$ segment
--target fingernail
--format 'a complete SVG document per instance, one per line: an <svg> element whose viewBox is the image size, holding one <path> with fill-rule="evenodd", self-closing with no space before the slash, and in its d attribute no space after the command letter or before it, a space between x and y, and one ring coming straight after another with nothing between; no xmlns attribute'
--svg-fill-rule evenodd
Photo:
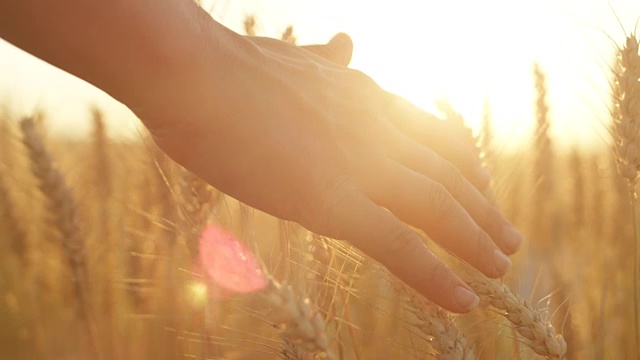
<svg viewBox="0 0 640 360"><path fill-rule="evenodd" d="M454 291L454 297L459 306L469 311L475 308L479 305L479 301L480 301L479 297L470 290L462 286L458 286Z"/></svg>
<svg viewBox="0 0 640 360"><path fill-rule="evenodd" d="M506 274L506 273L509 269L510 268L512 263L508 256L503 253L498 249L494 249L494 265L499 276Z"/></svg>
<svg viewBox="0 0 640 360"><path fill-rule="evenodd" d="M522 244L524 240L524 236L517 230L511 225L506 225L503 230L503 238L509 250L513 253L519 249Z"/></svg>

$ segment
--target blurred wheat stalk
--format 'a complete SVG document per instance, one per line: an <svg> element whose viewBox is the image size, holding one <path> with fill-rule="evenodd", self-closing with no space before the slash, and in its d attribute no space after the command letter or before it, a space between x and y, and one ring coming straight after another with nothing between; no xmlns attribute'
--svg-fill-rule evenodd
<svg viewBox="0 0 640 360"><path fill-rule="evenodd" d="M640 55L638 51L638 41L635 34L631 34L626 40L624 47L620 50L614 71L614 81L612 85L614 102L612 110L613 124L614 148L616 156L618 173L627 181L632 218L633 232L633 261L634 265L633 274L634 323L636 347L640 357L640 283L640 251L636 210L637 195L635 190L640 168Z"/></svg>

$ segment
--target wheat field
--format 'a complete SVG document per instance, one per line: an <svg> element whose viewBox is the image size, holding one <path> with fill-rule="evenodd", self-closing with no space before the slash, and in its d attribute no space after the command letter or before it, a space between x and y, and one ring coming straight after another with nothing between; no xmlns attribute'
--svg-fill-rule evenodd
<svg viewBox="0 0 640 360"><path fill-rule="evenodd" d="M97 108L93 112L93 134L81 142L48 137L46 112L20 119L7 112L0 119L0 349L5 359L529 359L635 359L638 355L636 310L638 306L634 230L635 186L640 158L637 153L640 96L637 40L631 35L622 50L612 75L610 148L603 151L560 151L548 133L549 123L544 70L536 66L532 73L537 89L536 129L530 147L514 153L503 152L493 140L489 116L477 138L462 126L464 120L447 103L441 103L442 120L478 146L478 155L493 176L489 196L529 240L514 258L514 267L506 279L488 280L423 237L483 298L480 308L466 315L449 314L416 294L379 265L346 243L312 234L296 224L278 220L225 196L167 158L146 135L135 141L109 138L108 123ZM213 225L227 230L257 258L269 284L257 292L222 296L198 263L202 231ZM284 34L292 41L292 29Z"/></svg>

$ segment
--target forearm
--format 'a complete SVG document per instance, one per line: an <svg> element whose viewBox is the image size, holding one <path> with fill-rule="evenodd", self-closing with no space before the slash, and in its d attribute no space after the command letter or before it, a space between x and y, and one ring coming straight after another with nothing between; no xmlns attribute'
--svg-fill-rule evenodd
<svg viewBox="0 0 640 360"><path fill-rule="evenodd" d="M30 53L54 65L97 86L128 106L145 106L148 102L146 97L154 96L160 99L171 96L170 92L175 90L185 71L199 67L218 67L219 72L223 72L229 57L227 49L232 48L229 43L238 41L238 36L214 21L191 0L113 0L109 1L65 0L51 1L29 0L9 0L0 2L0 37Z"/></svg>

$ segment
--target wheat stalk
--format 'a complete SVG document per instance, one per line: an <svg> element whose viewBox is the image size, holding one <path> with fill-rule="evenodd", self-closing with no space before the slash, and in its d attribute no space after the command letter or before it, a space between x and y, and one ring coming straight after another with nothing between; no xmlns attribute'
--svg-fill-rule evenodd
<svg viewBox="0 0 640 360"><path fill-rule="evenodd" d="M477 145L481 152L481 156L480 157L484 166L490 170L492 170L495 166L495 156L492 143L494 139L493 122L489 100L485 100L483 108L482 126Z"/></svg>
<svg viewBox="0 0 640 360"><path fill-rule="evenodd" d="M311 357L308 352L301 350L298 346L293 344L289 341L285 341L282 346L280 355L281 359L286 360L311 360Z"/></svg>
<svg viewBox="0 0 640 360"><path fill-rule="evenodd" d="M180 230L185 232L186 238L184 242L190 258L197 256L197 248L198 242L194 241L199 235L210 220L215 207L221 198L221 195L204 181L192 173L182 168L178 172L178 176L177 180L179 201L178 212L178 217L181 221Z"/></svg>
<svg viewBox="0 0 640 360"><path fill-rule="evenodd" d="M555 218L552 213L554 207L550 205L551 201L545 201L545 199L552 199L554 190L553 177L552 173L554 165L554 156L552 143L549 134L550 122L548 114L546 78L545 74L538 64L534 64L533 71L536 93L535 107L536 115L536 126L533 151L534 157L532 166L534 187L535 190L534 197L541 200L534 202L532 212L532 227L539 230L539 240L531 245L536 245L536 250L543 251L552 247L555 242L552 222Z"/></svg>
<svg viewBox="0 0 640 360"><path fill-rule="evenodd" d="M42 140L37 133L34 121L30 119L25 119L20 123L23 134L23 142L28 150L33 172L39 183L39 188L48 201L49 213L52 218L52 224L58 232L65 256L73 275L73 284L75 293L81 304L85 304L85 294L84 290L86 273L85 254L85 244L77 226L77 210L75 201L69 188L66 183L62 174L55 166L53 161ZM84 308L80 306L81 316L85 317Z"/></svg>
<svg viewBox="0 0 640 360"><path fill-rule="evenodd" d="M636 195L635 187L637 183L640 166L640 66L639 44L634 33L626 38L625 46L619 52L618 62L615 67L613 90L614 106L612 112L613 124L614 149L616 154L617 168L621 176L627 180L633 225L634 243L634 269L633 276L634 322L636 346L636 351L640 354L640 302L639 295L640 287L638 283L640 279L640 249L636 213Z"/></svg>
<svg viewBox="0 0 640 360"><path fill-rule="evenodd" d="M94 166L93 171L95 191L100 201L104 202L111 194L113 185L111 177L112 175L110 153L108 150L109 146L109 140L103 114L98 108L92 108L93 124L93 156Z"/></svg>
<svg viewBox="0 0 640 360"><path fill-rule="evenodd" d="M537 353L552 359L564 359L567 351L567 345L562 335L556 333L552 323L543 320L539 310L534 307L519 295L512 293L510 289L503 284L495 280L489 279L476 272L476 276L468 283L477 294L484 300L500 311L514 326L517 332L525 338L527 345ZM542 167L542 163L549 164L551 158L550 141L547 134L549 124L546 116L547 108L544 100L546 92L544 84L544 76L537 65L534 69L536 76L536 81L538 92L538 117L540 137L539 150L543 152L543 158L538 160L538 166ZM470 130L465 127L463 118L445 101L438 104L441 110L453 127L470 144L476 144ZM484 194L487 199L494 203L493 193L489 187Z"/></svg>
<svg viewBox="0 0 640 360"><path fill-rule="evenodd" d="M444 360L471 360L477 358L474 349L468 345L466 339L459 330L455 322L453 317L441 308L425 299L425 298L403 285L400 289L407 295L404 309L414 315L417 320L410 324L429 338L433 349L437 351L437 359Z"/></svg>
<svg viewBox="0 0 640 360"><path fill-rule="evenodd" d="M296 44L297 40L297 39L294 33L293 26L289 25L282 34L281 36L281 40L291 44Z"/></svg>
<svg viewBox="0 0 640 360"><path fill-rule="evenodd" d="M618 70L614 74L615 78L613 87L614 107L612 112L614 124L613 131L618 172L626 179L635 186L640 166L640 111L639 107L640 87L640 57L638 53L638 41L632 33L627 39L624 47L619 54Z"/></svg>
<svg viewBox="0 0 640 360"><path fill-rule="evenodd" d="M297 296L294 292L291 286L280 284L272 280L266 289L261 294L266 303L272 310L269 316L270 321L273 322L281 337L297 348L303 349L310 352L319 352L321 357L330 360L335 358L330 349L328 339L326 333L326 324L324 319L321 314L314 309L309 299Z"/></svg>
<svg viewBox="0 0 640 360"><path fill-rule="evenodd" d="M584 169L584 161L576 148L571 153L569 164L573 176L572 183L573 181L572 220L574 229L578 229L582 228L585 222L585 204L586 192L585 187L586 187L583 167Z"/></svg>
<svg viewBox="0 0 640 360"><path fill-rule="evenodd" d="M27 250L26 235L19 220L14 211L13 202L8 189L4 181L4 177L0 176L0 231L4 230L4 234L8 239L10 248L22 263L22 265L26 265L27 259Z"/></svg>
<svg viewBox="0 0 640 360"><path fill-rule="evenodd" d="M244 29L245 34L249 36L256 36L256 17L253 15L249 15L247 16L246 16L243 23Z"/></svg>
<svg viewBox="0 0 640 360"><path fill-rule="evenodd" d="M468 282L471 287L480 297L482 301L488 303L500 311L503 316L512 323L517 332L524 337L526 344L538 354L554 360L566 358L567 345L562 335L556 333L553 325L542 317L539 310L533 306L530 302L524 299L519 295L512 293L510 289L505 285L495 280L492 280L478 276L477 278Z"/></svg>
<svg viewBox="0 0 640 360"><path fill-rule="evenodd" d="M52 226L57 230L64 254L72 274L72 284L75 295L78 301L79 316L86 326L88 331L93 353L99 358L100 354L97 347L97 340L94 328L89 318L90 314L87 296L88 292L87 269L85 261L85 252L86 246L77 224L77 207L71 191L66 183L63 175L56 167L52 159L36 129L36 124L32 118L25 118L20 124L23 135L23 142L28 151L34 176L38 179L40 191L47 198L47 203L52 220Z"/></svg>
<svg viewBox="0 0 640 360"><path fill-rule="evenodd" d="M481 158L481 151L478 139L473 134L472 129L466 126L464 118L452 105L447 99L440 99L435 102L438 109L441 113L445 124L453 133L457 135L459 139L465 142L473 152L475 156L479 159Z"/></svg>

